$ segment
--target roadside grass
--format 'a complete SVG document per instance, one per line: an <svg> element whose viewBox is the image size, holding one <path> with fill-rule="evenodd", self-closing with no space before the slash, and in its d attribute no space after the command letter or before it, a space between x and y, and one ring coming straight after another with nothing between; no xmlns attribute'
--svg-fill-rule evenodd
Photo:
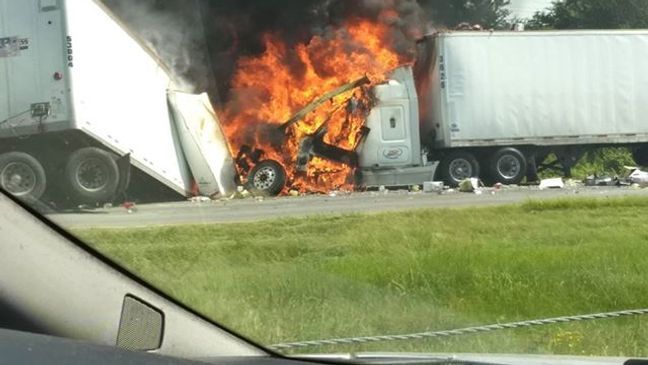
<svg viewBox="0 0 648 365"><path fill-rule="evenodd" d="M467 209L426 209L405 212L281 219L239 224L217 224L131 229L79 230L75 233L112 258L197 310L264 344L337 337L408 333L558 316L648 307L648 198L626 198L530 201L518 205ZM388 351L535 353L648 356L648 316L555 325L439 339L312 348L310 352Z"/></svg>

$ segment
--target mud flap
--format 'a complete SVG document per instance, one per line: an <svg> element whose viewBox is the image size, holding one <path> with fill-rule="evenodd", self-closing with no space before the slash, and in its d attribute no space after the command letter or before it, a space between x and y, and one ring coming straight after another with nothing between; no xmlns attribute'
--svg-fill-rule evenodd
<svg viewBox="0 0 648 365"><path fill-rule="evenodd" d="M119 180L115 194L115 198L126 197L126 191L130 185L131 175L131 167L130 154L127 154L115 160L119 171Z"/></svg>

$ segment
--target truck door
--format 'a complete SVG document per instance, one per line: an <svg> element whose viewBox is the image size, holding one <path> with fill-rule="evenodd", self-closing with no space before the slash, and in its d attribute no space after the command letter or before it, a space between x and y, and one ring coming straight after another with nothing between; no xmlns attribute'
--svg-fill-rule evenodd
<svg viewBox="0 0 648 365"><path fill-rule="evenodd" d="M406 142L407 135L406 130L405 111L402 105L386 106L380 108L380 119L381 123L380 130L383 144L378 151L378 157L379 163L388 165L396 163L400 164L409 162L411 152Z"/></svg>

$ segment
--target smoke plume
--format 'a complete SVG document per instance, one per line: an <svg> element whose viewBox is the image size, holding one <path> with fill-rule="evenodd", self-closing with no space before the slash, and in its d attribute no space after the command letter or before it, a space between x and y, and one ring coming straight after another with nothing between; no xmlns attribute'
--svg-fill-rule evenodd
<svg viewBox="0 0 648 365"><path fill-rule="evenodd" d="M268 34L278 37L289 47L302 43L307 43L314 35L324 38L336 36L336 32L345 21L353 18L377 20L389 25L392 30L391 39L394 49L403 54L413 53L414 41L427 31L426 16L416 0L279 0L275 1L253 0L138 0L102 0L121 20L152 48L171 69L179 82L185 85L184 89L195 92L210 91L212 95L228 96L230 82L238 60L242 57L258 55L264 52L263 37Z"/></svg>
<svg viewBox="0 0 648 365"><path fill-rule="evenodd" d="M123 0L101 0L130 31L162 60L172 73L177 87L183 91L190 92L205 91L213 87L213 79L209 55L198 6L199 1Z"/></svg>

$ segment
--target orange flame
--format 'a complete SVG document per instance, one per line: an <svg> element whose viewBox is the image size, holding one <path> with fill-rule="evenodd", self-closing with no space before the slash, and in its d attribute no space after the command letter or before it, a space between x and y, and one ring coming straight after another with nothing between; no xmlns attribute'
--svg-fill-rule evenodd
<svg viewBox="0 0 648 365"><path fill-rule="evenodd" d="M357 146L359 133L367 116L350 113L346 105L352 97L366 99L361 101L369 104L367 93L353 90L337 96L306 116L288 129L284 136L278 127L305 106L323 94L366 75L375 84L384 81L387 72L408 61L393 50L389 43L391 28L385 24L362 19L354 19L327 37L315 36L307 43L290 48L273 34L266 34L264 38L265 52L259 56L239 59L232 83L232 97L221 112L224 129L234 156L245 145L265 151L262 159L274 159L283 165L288 175L288 187L303 192L325 192L336 189L353 190L353 169L344 164L317 157L311 158L306 172L301 174L296 171L296 160L302 139L314 133L325 122L328 131L323 141L343 149L352 150Z"/></svg>

